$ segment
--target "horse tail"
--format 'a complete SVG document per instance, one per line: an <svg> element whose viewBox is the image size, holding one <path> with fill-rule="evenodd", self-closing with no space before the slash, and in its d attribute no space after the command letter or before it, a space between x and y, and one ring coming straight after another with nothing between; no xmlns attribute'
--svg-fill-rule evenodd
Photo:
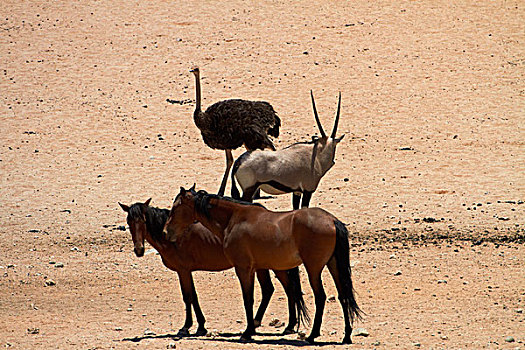
<svg viewBox="0 0 525 350"><path fill-rule="evenodd" d="M299 272L299 267L296 267L287 271L289 282L289 296L293 301L295 308L297 316L297 331L301 323L308 325L310 324L310 318L307 307L304 301L302 292L300 279Z"/></svg>
<svg viewBox="0 0 525 350"><path fill-rule="evenodd" d="M342 304L345 309L344 312L348 313L351 323L357 318L362 319L362 311L357 304L355 297L355 292L352 284L349 251L348 230L342 222L336 219L334 222L336 230L336 240L334 254L341 287L339 298Z"/></svg>

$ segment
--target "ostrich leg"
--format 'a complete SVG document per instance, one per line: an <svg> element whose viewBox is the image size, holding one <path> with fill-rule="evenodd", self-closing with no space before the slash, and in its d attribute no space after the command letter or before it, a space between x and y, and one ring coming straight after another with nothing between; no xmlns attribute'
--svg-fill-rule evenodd
<svg viewBox="0 0 525 350"><path fill-rule="evenodd" d="M229 173L234 160L233 161L233 156L231 151L230 149L226 149L225 151L226 155L226 170L222 180L220 188L218 192L219 197L220 196L224 196L225 189Z"/></svg>

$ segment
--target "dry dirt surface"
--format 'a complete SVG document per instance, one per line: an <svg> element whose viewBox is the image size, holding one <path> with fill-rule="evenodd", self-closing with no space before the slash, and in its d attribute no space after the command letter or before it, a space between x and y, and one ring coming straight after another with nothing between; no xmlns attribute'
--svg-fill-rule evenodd
<svg viewBox="0 0 525 350"><path fill-rule="evenodd" d="M287 313L283 290L278 284L262 326L251 344L237 341L245 324L240 288L233 271L194 273L196 286L207 321L208 337L176 337L185 315L176 274L164 267L159 256L150 250L142 259L135 257L124 213L116 202L129 204L152 197L155 206L168 208L181 185L216 192L224 169L224 152L207 148L192 120L195 98L193 65L201 69L204 108L221 99L236 98L270 101L282 119L281 135L275 143L278 149L318 133L308 93L313 89L322 122L330 131L335 114L338 90L343 94L339 133L347 135L338 147L335 166L324 177L310 204L330 211L346 223L350 233L351 257L358 302L367 315L354 327L367 329L369 336L353 336L353 346L337 345L344 338L341 308L332 298L327 302L319 345L325 348L525 349L525 252L524 245L525 156L524 139L525 105L525 4L521 1L300 1L0 1L0 346L15 349L138 349L149 348L208 349L311 348L296 334L280 336ZM262 200L270 210L290 210L290 195ZM306 301L313 313L313 296L303 269L302 278ZM331 277L323 275L327 296L336 295Z"/></svg>

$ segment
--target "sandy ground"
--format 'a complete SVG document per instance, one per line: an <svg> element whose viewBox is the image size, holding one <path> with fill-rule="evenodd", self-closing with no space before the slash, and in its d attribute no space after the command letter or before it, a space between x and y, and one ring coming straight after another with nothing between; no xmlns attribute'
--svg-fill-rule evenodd
<svg viewBox="0 0 525 350"><path fill-rule="evenodd" d="M152 197L154 206L169 207L180 185L217 191L224 167L224 153L206 148L193 121L194 80L188 69L200 66L205 107L218 100L232 97L270 101L283 121L278 148L317 133L308 94L312 88L325 129L331 130L339 90L344 98L339 133L347 135L337 149L336 164L323 179L310 204L332 212L348 225L358 302L368 316L354 326L368 329L369 337L354 336L352 348L473 348L525 349L525 254L524 243L525 152L524 148L525 94L525 7L521 1L386 2L174 1L89 1L61 2L4 0L0 5L0 197L0 346L18 349L41 348L123 349L134 348L290 348L308 346L295 335L281 336L282 328L269 326L271 319L286 320L286 300L278 285L262 327L251 345L237 342L245 324L240 289L233 271L193 274L211 337L174 337L185 317L176 274L166 269L154 252L141 259L134 257L129 231L118 230L126 218L116 202L131 203ZM319 343L331 349L343 338L342 314L337 302L328 302ZM291 207L290 195L263 200L270 209L286 210ZM303 272L305 298L313 312L313 297ZM329 275L324 278L328 296L336 293ZM165 99L189 102L170 105Z"/></svg>

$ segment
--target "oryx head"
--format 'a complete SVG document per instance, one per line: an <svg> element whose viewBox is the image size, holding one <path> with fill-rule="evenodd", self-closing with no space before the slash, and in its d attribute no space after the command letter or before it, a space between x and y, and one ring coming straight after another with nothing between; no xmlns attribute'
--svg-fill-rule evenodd
<svg viewBox="0 0 525 350"><path fill-rule="evenodd" d="M324 173L330 169L334 164L336 146L344 137L344 133L341 137L337 138L336 135L339 119L341 106L341 94L339 91L339 97L337 111L333 128L331 135L328 137L325 133L319 118L316 108L313 92L311 90L311 96L313 108L314 116L322 137L318 138L314 138L315 145L314 146L314 150L312 158L312 163L315 162L316 157L320 164L322 173Z"/></svg>

